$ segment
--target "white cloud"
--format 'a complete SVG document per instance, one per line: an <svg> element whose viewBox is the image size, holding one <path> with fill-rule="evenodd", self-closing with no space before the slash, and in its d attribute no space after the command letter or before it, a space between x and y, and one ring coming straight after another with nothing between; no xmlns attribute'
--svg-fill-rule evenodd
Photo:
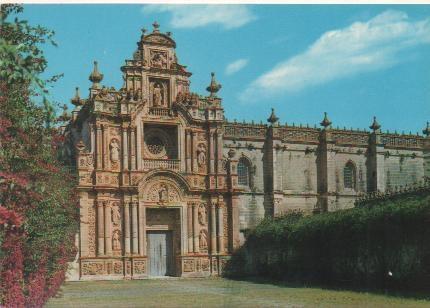
<svg viewBox="0 0 430 308"><path fill-rule="evenodd" d="M256 17L252 12L248 6L242 5L181 5L145 5L142 10L144 14L159 13L167 12L171 14L170 25L174 28L195 28L207 26L211 24L219 24L225 29L231 29L240 27L256 19Z"/></svg>
<svg viewBox="0 0 430 308"><path fill-rule="evenodd" d="M228 64L225 70L226 75L231 75L239 71L245 67L248 63L249 62L248 59L242 59L239 59Z"/></svg>
<svg viewBox="0 0 430 308"><path fill-rule="evenodd" d="M241 101L250 101L287 92L299 91L309 86L318 85L342 78L350 77L361 73L379 70L391 67L405 59L404 52L417 45L430 43L430 18L418 21L410 21L406 13L389 10L378 15L366 22L356 22L345 28L326 32L303 53L295 56L277 64L273 69L263 74L251 83L240 96Z"/></svg>

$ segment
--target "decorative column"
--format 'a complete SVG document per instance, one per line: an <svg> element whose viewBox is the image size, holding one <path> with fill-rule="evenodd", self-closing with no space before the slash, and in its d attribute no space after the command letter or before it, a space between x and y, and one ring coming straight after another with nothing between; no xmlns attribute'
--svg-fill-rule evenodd
<svg viewBox="0 0 430 308"><path fill-rule="evenodd" d="M139 124L137 126L136 139L137 137L136 144L137 151L136 155L137 165L137 170L142 170L142 150L141 145L142 147L143 133L143 125L139 120Z"/></svg>
<svg viewBox="0 0 430 308"><path fill-rule="evenodd" d="M112 255L112 245L111 218L111 207L109 201L105 201L104 203L105 211L104 221L105 227L105 247L106 255Z"/></svg>
<svg viewBox="0 0 430 308"><path fill-rule="evenodd" d="M223 208L221 204L219 204L218 207L218 233L217 237L218 243L218 252L221 253L219 254L224 253L224 231Z"/></svg>
<svg viewBox="0 0 430 308"><path fill-rule="evenodd" d="M103 169L107 169L108 167L108 142L107 140L108 130L106 125L103 125L102 128L102 145L103 165Z"/></svg>
<svg viewBox="0 0 430 308"><path fill-rule="evenodd" d="M216 254L217 249L216 244L217 246L216 231L216 207L215 203L211 203L211 224L210 229L211 247L211 252L212 254Z"/></svg>
<svg viewBox="0 0 430 308"><path fill-rule="evenodd" d="M191 135L189 130L186 130L186 171L187 173L191 173Z"/></svg>
<svg viewBox="0 0 430 308"><path fill-rule="evenodd" d="M102 169L103 166L102 161L102 133L101 126L99 123L96 127L96 133L97 137L96 144L96 157L97 157L96 161L96 165L97 169Z"/></svg>
<svg viewBox="0 0 430 308"><path fill-rule="evenodd" d="M132 253L134 254L138 254L138 219L137 206L137 202L134 201L130 204L132 204Z"/></svg>
<svg viewBox="0 0 430 308"><path fill-rule="evenodd" d="M124 230L125 234L124 245L125 253L126 255L130 254L130 213L129 204L128 202L124 202Z"/></svg>
<svg viewBox="0 0 430 308"><path fill-rule="evenodd" d="M198 171L197 158L196 150L197 148L197 133L195 132L190 133L192 134L192 170L193 172L197 172Z"/></svg>
<svg viewBox="0 0 430 308"><path fill-rule="evenodd" d="M194 248L194 252L197 253L199 252L199 234L198 225L199 227L198 218L198 208L197 204L194 203L192 206L193 210L193 237L194 241L193 244Z"/></svg>
<svg viewBox="0 0 430 308"><path fill-rule="evenodd" d="M234 250L238 248L240 244L240 239L239 234L240 230L239 219L239 198L236 194L231 197L232 205L232 229L231 227L232 233L232 250Z"/></svg>
<svg viewBox="0 0 430 308"><path fill-rule="evenodd" d="M135 152L136 148L135 131L135 127L131 127L130 130L131 134L130 139L131 146L130 144L131 158L131 170L136 170L136 154Z"/></svg>
<svg viewBox="0 0 430 308"><path fill-rule="evenodd" d="M217 159L216 157L217 163L217 167L218 173L223 173L222 166L222 155L223 143L221 129L218 129L216 134L217 142Z"/></svg>
<svg viewBox="0 0 430 308"><path fill-rule="evenodd" d="M139 227L138 225L139 233L139 255L143 256L146 255L146 235L145 228L146 218L145 220L146 215L145 210L146 210L143 204L139 204Z"/></svg>
<svg viewBox="0 0 430 308"><path fill-rule="evenodd" d="M97 200L97 248L97 252L98 256L104 255L104 214L103 201Z"/></svg>
<svg viewBox="0 0 430 308"><path fill-rule="evenodd" d="M209 136L209 155L210 163L209 161L210 169L210 173L214 173L214 168L215 164L214 159L214 142L215 144L214 136L214 132L210 131Z"/></svg>
<svg viewBox="0 0 430 308"><path fill-rule="evenodd" d="M91 148L91 153L93 153L93 155L96 151L96 137L95 126L94 124L90 124L90 132Z"/></svg>
<svg viewBox="0 0 430 308"><path fill-rule="evenodd" d="M123 168L124 170L128 170L128 139L127 129L126 127L122 127L122 138L123 144L122 148L123 154Z"/></svg>
<svg viewBox="0 0 430 308"><path fill-rule="evenodd" d="M191 253L193 252L193 209L192 204L188 204L187 207L187 216L188 234L188 252Z"/></svg>

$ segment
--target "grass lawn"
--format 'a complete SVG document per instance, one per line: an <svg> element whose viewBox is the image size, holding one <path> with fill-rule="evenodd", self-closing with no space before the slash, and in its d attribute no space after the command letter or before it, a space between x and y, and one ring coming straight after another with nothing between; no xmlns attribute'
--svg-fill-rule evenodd
<svg viewBox="0 0 430 308"><path fill-rule="evenodd" d="M196 279L165 279L118 281L69 282L65 284L59 297L51 299L46 307L430 307L430 301L410 299L365 293L346 291L338 291L315 288L299 288L230 280L220 278Z"/></svg>

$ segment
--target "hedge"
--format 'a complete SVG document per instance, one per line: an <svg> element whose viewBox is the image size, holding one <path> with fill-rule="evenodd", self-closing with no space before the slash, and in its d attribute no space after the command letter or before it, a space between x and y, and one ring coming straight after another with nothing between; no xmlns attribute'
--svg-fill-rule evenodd
<svg viewBox="0 0 430 308"><path fill-rule="evenodd" d="M251 232L246 242L233 256L227 267L226 276L233 277L258 276L273 279L311 284L372 289L412 290L417 291L430 290L430 195L426 193L383 201L377 206L356 208L340 211L307 216L296 213L273 219L266 219Z"/></svg>

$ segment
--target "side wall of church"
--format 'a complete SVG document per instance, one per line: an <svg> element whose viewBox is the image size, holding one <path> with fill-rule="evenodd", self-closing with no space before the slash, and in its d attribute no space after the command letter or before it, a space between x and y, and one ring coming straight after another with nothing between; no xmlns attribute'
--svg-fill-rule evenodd
<svg viewBox="0 0 430 308"><path fill-rule="evenodd" d="M423 138L419 136L401 135L385 135L381 133L371 133L360 131L334 130L325 130L297 127L274 127L242 123L227 123L225 127L224 156L233 148L237 158L246 157L254 171L251 176L253 180L252 187L244 187L239 196L240 204L240 227L242 231L254 227L263 217L273 215L277 216L295 210L311 213L321 208L328 211L334 211L353 207L358 195L373 191L383 191L400 186L411 185L423 179L425 175L424 165ZM352 166L354 170L352 188L345 187L346 165ZM273 203L273 210L266 206Z"/></svg>

